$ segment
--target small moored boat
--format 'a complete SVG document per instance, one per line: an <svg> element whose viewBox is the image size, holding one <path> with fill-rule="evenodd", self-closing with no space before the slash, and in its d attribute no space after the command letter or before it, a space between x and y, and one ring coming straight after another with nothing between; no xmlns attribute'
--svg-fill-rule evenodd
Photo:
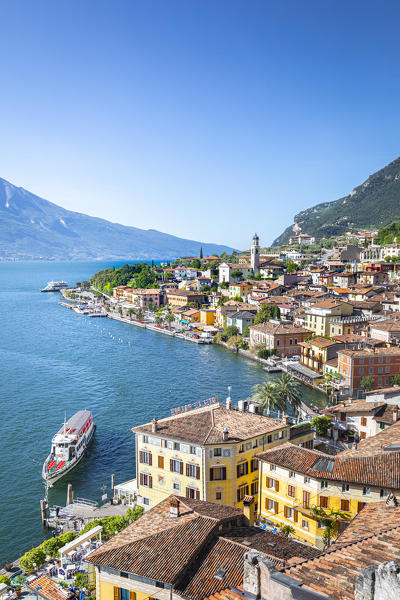
<svg viewBox="0 0 400 600"><path fill-rule="evenodd" d="M85 410L81 410L76 413L64 424L53 438L51 451L43 465L42 474L43 479L49 483L53 483L70 471L76 466L84 455L93 437L96 427L93 420L91 411Z"/></svg>

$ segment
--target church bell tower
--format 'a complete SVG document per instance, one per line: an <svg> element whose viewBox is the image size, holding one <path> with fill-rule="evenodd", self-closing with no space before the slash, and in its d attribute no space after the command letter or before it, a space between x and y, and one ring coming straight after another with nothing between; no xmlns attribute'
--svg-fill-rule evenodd
<svg viewBox="0 0 400 600"><path fill-rule="evenodd" d="M257 234L256 233L253 237L251 251L251 266L253 270L254 275L259 275L260 254L259 239Z"/></svg>

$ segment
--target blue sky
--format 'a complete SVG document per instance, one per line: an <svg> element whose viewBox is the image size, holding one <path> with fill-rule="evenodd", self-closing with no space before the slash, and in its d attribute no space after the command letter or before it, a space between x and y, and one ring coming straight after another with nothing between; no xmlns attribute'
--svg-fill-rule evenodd
<svg viewBox="0 0 400 600"><path fill-rule="evenodd" d="M400 122L399 36L400 6L397 2L349 0L259 1L217 0L109 1L97 0L0 0L0 176L66 208L130 225L156 229L184 237L224 243L240 248L248 247L255 229L264 245L272 241L301 209L346 195L372 173L399 156Z"/></svg>

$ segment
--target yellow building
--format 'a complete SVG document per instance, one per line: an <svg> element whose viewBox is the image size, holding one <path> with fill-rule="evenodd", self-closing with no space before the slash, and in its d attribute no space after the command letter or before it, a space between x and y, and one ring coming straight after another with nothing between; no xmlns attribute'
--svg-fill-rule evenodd
<svg viewBox="0 0 400 600"><path fill-rule="evenodd" d="M249 294L254 286L251 283L247 282L237 282L239 283L234 283L230 284L229 289L229 298L241 297L244 298Z"/></svg>
<svg viewBox="0 0 400 600"><path fill-rule="evenodd" d="M318 373L324 374L325 369L325 365L329 360L333 360L337 355L337 349L343 347L343 344L321 337L314 338L311 338L303 342L299 342L299 346L301 347L301 364Z"/></svg>
<svg viewBox="0 0 400 600"><path fill-rule="evenodd" d="M200 309L200 322L205 325L207 325L214 326L216 321L216 310L214 309Z"/></svg>
<svg viewBox="0 0 400 600"><path fill-rule="evenodd" d="M304 327L312 332L316 336L328 337L330 334L330 323L332 320L342 316L353 314L353 306L350 304L339 300L331 299L327 299L312 305L305 310Z"/></svg>
<svg viewBox="0 0 400 600"><path fill-rule="evenodd" d="M173 492L189 498L207 500L231 506L241 507L244 496L258 494L258 462L254 456L259 452L291 440L296 444L313 445L314 432L308 424L303 430L290 426L286 419L282 421L248 411L231 408L229 398L226 407L214 399L205 401L210 404L196 409L193 404L182 408L182 412L161 420L156 420L133 429L136 436L136 470L138 486L138 504L146 509L154 506Z"/></svg>
<svg viewBox="0 0 400 600"><path fill-rule="evenodd" d="M259 514L271 526L289 525L294 529L292 536L323 549L326 541L324 534L327 523L334 523L332 537L336 538L346 525L363 507L366 503L382 501L390 492L399 493L400 484L397 475L400 462L400 453L381 450L347 451L334 456L286 443L279 448L266 451L257 455L260 463L259 474ZM335 515L333 511L339 511L339 519Z"/></svg>

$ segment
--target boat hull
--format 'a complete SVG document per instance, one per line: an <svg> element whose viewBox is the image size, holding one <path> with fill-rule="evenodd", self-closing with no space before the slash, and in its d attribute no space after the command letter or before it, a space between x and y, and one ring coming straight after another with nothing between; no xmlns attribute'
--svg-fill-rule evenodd
<svg viewBox="0 0 400 600"><path fill-rule="evenodd" d="M81 454L73 461L71 461L67 468L63 469L59 472L55 471L54 473L50 474L46 471L47 459L43 466L42 473L42 478L49 484L53 484L64 476L77 466L82 459L85 455L93 439L96 428L96 425L94 425L90 433L90 437L87 438L87 442Z"/></svg>

